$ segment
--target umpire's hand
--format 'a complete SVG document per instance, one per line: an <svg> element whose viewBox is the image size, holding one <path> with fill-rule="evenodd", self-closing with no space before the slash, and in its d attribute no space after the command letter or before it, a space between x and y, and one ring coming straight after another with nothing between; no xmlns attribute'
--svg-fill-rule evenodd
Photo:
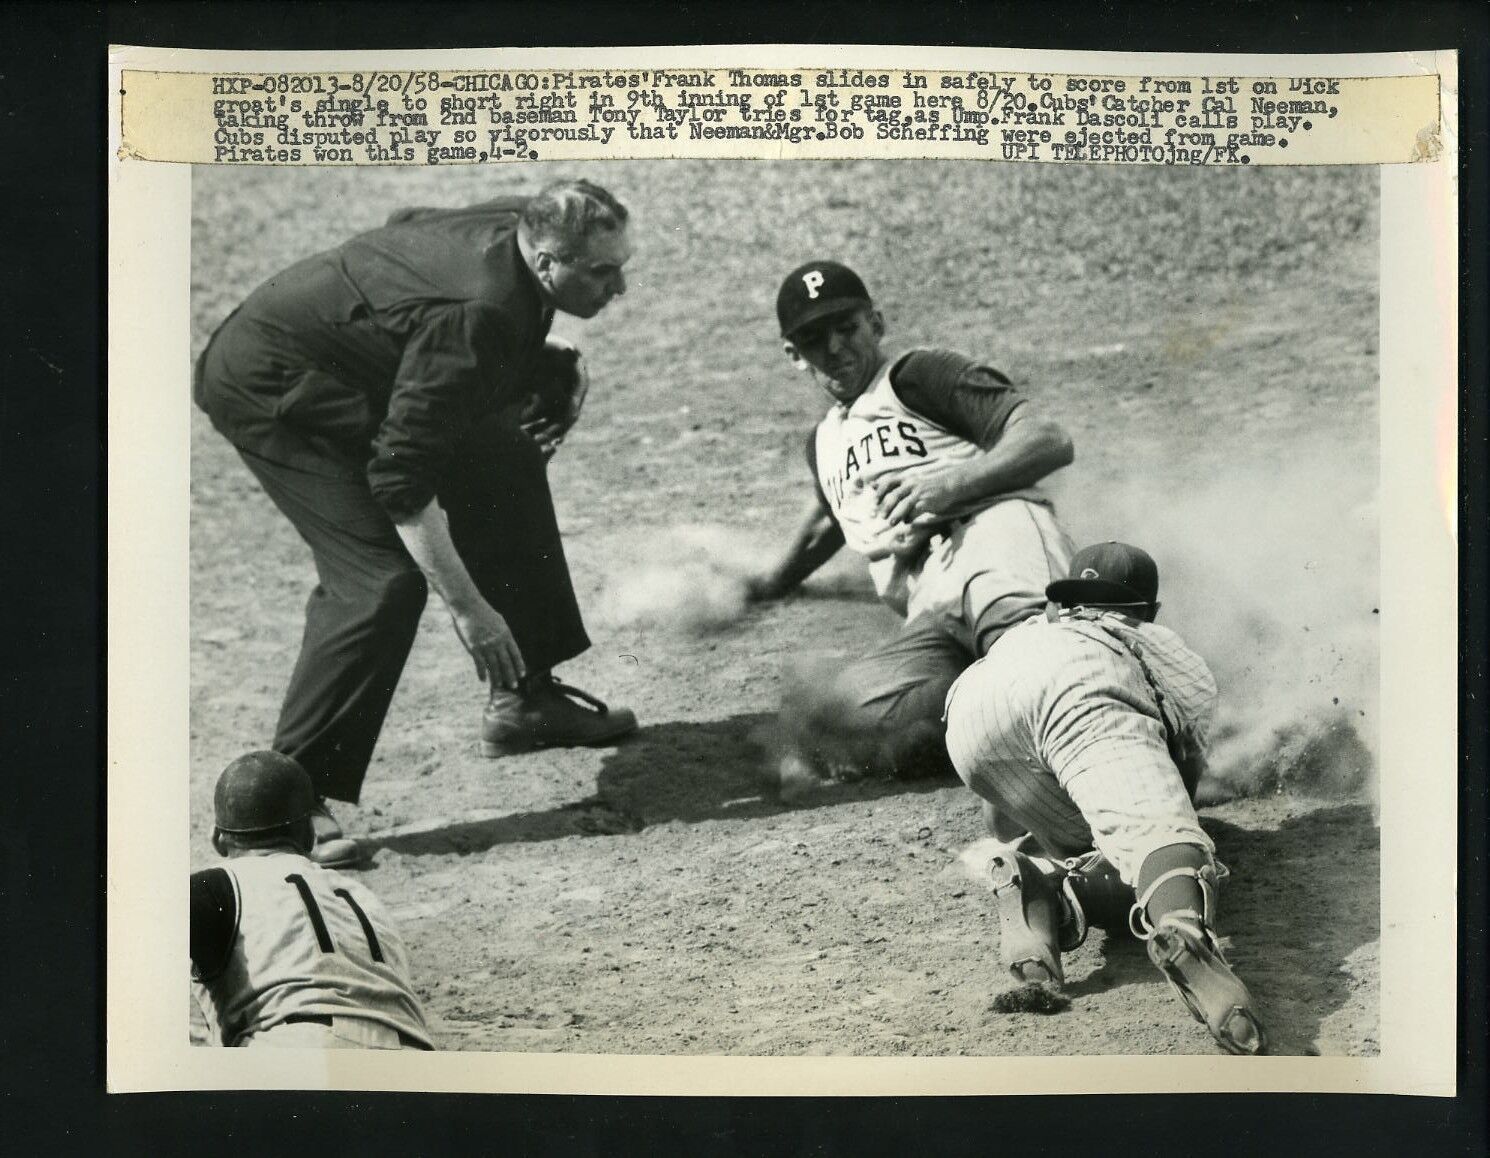
<svg viewBox="0 0 1490 1158"><path fill-rule="evenodd" d="M516 688L526 673L525 665L519 648L503 616L483 601L478 601L470 607L451 611L456 632L473 660L480 680L490 680L493 686Z"/></svg>

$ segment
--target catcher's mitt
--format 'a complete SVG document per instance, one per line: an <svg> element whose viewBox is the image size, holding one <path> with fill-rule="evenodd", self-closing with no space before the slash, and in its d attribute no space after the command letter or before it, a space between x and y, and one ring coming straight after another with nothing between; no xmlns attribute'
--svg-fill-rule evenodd
<svg viewBox="0 0 1490 1158"><path fill-rule="evenodd" d="M579 418L589 386L588 374L580 350L562 340L550 338L541 353L529 396L519 408L518 422L549 458L555 452L565 436Z"/></svg>

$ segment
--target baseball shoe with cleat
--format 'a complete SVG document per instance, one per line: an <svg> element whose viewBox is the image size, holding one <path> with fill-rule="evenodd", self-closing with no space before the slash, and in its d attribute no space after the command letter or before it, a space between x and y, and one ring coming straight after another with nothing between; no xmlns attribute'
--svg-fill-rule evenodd
<svg viewBox="0 0 1490 1158"><path fill-rule="evenodd" d="M1253 1055L1266 1053L1267 1038L1249 991L1231 970L1213 933L1198 913L1181 911L1161 916L1148 939L1148 955L1182 999L1195 1018L1203 1024L1222 1047L1232 1054Z"/></svg>
<svg viewBox="0 0 1490 1158"><path fill-rule="evenodd" d="M987 864L987 879L996 899L1000 922L1000 957L1014 978L1023 983L1045 982L1058 988L1064 984L1061 953L1077 947L1085 936L1085 924L1061 890L1061 870L1046 872L1032 858L1012 849L992 856Z"/></svg>
<svg viewBox="0 0 1490 1158"><path fill-rule="evenodd" d="M483 714L481 728L482 755L492 758L540 748L586 746L609 743L637 730L635 713L625 708L611 708L595 697L546 673L527 678L520 690L493 689Z"/></svg>

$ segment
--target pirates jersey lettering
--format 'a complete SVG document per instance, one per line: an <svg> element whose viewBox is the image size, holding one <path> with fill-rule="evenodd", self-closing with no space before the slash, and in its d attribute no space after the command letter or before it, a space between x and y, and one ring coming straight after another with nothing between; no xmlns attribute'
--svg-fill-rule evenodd
<svg viewBox="0 0 1490 1158"><path fill-rule="evenodd" d="M871 572L882 595L894 566L874 566L877 562L918 550L928 537L902 524L892 524L878 514L875 482L883 478L945 467L977 457L983 448L907 407L895 391L891 373L906 361L907 356L887 362L868 388L849 405L835 405L816 429L814 457L822 494L844 534L848 546L871 560ZM968 502L942 514L949 521L965 517L1007 498L1023 498L1044 503L1048 501L1038 487L1030 487Z"/></svg>

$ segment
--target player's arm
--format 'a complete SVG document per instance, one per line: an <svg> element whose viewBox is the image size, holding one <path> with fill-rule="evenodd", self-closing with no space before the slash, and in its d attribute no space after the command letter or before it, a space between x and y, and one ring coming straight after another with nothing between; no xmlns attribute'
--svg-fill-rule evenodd
<svg viewBox="0 0 1490 1158"><path fill-rule="evenodd" d="M1040 414L999 372L947 353L929 352L910 356L896 369L895 390L910 407L981 447L979 455L935 469L885 476L877 485L880 515L894 522L931 522L962 505L1030 486L1075 460L1072 439L1058 423Z"/></svg>
<svg viewBox="0 0 1490 1158"><path fill-rule="evenodd" d="M747 598L754 602L776 599L789 593L836 554L844 544L843 533L820 494L815 492L784 552L770 569L746 579Z"/></svg>
<svg viewBox="0 0 1490 1158"><path fill-rule="evenodd" d="M1200 737L1187 728L1173 734L1169 739L1169 753L1179 772L1188 794L1193 800L1200 782L1207 772L1209 767L1205 747Z"/></svg>
<svg viewBox="0 0 1490 1158"><path fill-rule="evenodd" d="M237 937L240 917L237 892L231 875L224 868L216 867L192 873L189 883L189 948L193 973L199 980L208 981L220 974L227 964Z"/></svg>
<svg viewBox="0 0 1490 1158"><path fill-rule="evenodd" d="M997 444L969 459L946 467L888 479L879 486L879 512L891 522L929 521L966 503L1031 486L1075 459L1071 440L1059 424L1032 414L1026 402L1010 417Z"/></svg>

